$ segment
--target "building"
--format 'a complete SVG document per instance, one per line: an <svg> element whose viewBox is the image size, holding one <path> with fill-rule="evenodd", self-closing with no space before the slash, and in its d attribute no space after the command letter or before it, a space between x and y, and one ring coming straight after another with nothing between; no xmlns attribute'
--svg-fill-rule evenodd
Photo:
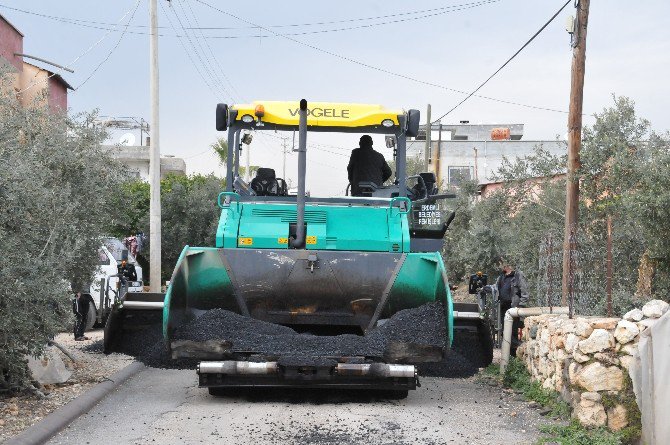
<svg viewBox="0 0 670 445"><path fill-rule="evenodd" d="M44 100L53 111L61 110L66 112L68 91L73 89L59 74L25 61L24 57L33 60L45 61L37 57L25 55L23 51L23 34L6 18L0 13L0 69L9 71L13 75L12 87L22 105L27 106L32 104L37 100Z"/></svg>
<svg viewBox="0 0 670 445"><path fill-rule="evenodd" d="M102 147L110 152L113 157L121 162L126 168L130 176L140 179L144 181L149 181L149 170L150 146L103 145ZM161 179L170 174L186 175L186 165L184 160L173 156L166 155L161 157Z"/></svg>
<svg viewBox="0 0 670 445"><path fill-rule="evenodd" d="M523 140L524 124L471 124L465 122L456 125L432 124L431 141L429 153L429 170L436 172L441 182L457 187L464 180L477 180L479 184L494 183L494 174L501 167L504 158L511 160L532 154L537 146L555 155L565 155L567 151L567 142L558 140ZM422 133L414 141L408 141L408 155L425 156L425 125Z"/></svg>
<svg viewBox="0 0 670 445"><path fill-rule="evenodd" d="M552 182L563 180L567 177L566 172L548 177L533 177L526 180L525 183L531 184L530 193L538 197L541 192L541 185L547 181ZM494 181L490 182L479 183L479 193L482 198L486 198L490 196L495 192L503 188L505 183L501 181Z"/></svg>

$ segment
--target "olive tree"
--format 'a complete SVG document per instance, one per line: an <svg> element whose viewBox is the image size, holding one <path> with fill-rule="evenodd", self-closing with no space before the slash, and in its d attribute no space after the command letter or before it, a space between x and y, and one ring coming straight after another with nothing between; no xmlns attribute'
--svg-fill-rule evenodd
<svg viewBox="0 0 670 445"><path fill-rule="evenodd" d="M99 147L105 136L93 123L94 115L86 114L72 117L63 112L51 112L43 101L36 101L32 106L22 107L13 93L10 75L0 75L0 197L0 251L3 257L0 272L0 382L1 388L20 389L30 383L25 356L40 354L49 339L72 322L70 286L81 287L89 281L97 265L97 250L108 221L108 200L121 180L119 166Z"/></svg>
<svg viewBox="0 0 670 445"><path fill-rule="evenodd" d="M189 176L172 174L161 180L162 232L162 282L169 279L184 245L199 246L213 246L220 213L217 203L217 196L225 187L225 181L212 175L195 175ZM115 195L113 201L114 224L110 232L120 238L140 232L149 233L149 187L147 183L134 179L123 184ZM143 264L148 264L148 244L139 255L138 260Z"/></svg>

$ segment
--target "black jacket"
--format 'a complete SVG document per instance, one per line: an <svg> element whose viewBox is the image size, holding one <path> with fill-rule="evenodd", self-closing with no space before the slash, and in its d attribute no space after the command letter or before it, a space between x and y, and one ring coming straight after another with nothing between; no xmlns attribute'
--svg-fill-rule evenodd
<svg viewBox="0 0 670 445"><path fill-rule="evenodd" d="M73 302L73 313L76 315L84 316L88 314L89 308L92 303L92 298L87 294L83 294L78 298L74 297Z"/></svg>
<svg viewBox="0 0 670 445"><path fill-rule="evenodd" d="M136 270L135 266L131 263L126 263L125 267L121 266L122 265L117 266L118 270L118 273L130 281L137 281L137 277Z"/></svg>
<svg viewBox="0 0 670 445"><path fill-rule="evenodd" d="M378 186L382 186L384 182L392 176L392 172L385 160L383 155L371 148L357 148L352 151L349 163L347 169L349 182L351 185L351 192L352 196L360 196L360 190L358 186L359 182L373 182Z"/></svg>
<svg viewBox="0 0 670 445"><path fill-rule="evenodd" d="M523 273L519 270L515 270L511 279L511 307L527 307L530 298L528 288L527 281ZM505 275L501 274L496 281L496 286L499 292L501 292Z"/></svg>

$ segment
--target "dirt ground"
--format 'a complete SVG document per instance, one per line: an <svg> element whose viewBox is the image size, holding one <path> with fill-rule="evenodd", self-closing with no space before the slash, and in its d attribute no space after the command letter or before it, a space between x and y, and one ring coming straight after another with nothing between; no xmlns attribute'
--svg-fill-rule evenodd
<svg viewBox="0 0 670 445"><path fill-rule="evenodd" d="M102 354L100 341L103 335L102 329L85 333L91 340L80 342L75 342L71 333L61 333L54 340L64 346L76 359L75 364L59 351L58 353L69 370L74 372L68 381L62 384L44 385L39 392L31 394L24 394L12 397L0 396L0 443L21 432L61 406L82 394L96 384L104 380L133 361L131 357L120 354L112 354L108 356Z"/></svg>

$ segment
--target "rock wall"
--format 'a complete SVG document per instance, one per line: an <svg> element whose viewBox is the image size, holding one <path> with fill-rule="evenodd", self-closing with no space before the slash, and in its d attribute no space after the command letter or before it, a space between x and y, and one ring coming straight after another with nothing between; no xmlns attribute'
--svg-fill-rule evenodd
<svg viewBox="0 0 670 445"><path fill-rule="evenodd" d="M628 370L634 362L634 357L641 332L651 327L669 308L669 304L659 300L652 300L641 309L633 309L622 318L577 317L570 319L565 315L541 315L526 318L523 333L524 342L517 352L517 356L524 362L533 379L542 383L543 388L557 391L573 410L573 417L586 426L607 426L616 432L627 426L638 413L630 383Z"/></svg>

